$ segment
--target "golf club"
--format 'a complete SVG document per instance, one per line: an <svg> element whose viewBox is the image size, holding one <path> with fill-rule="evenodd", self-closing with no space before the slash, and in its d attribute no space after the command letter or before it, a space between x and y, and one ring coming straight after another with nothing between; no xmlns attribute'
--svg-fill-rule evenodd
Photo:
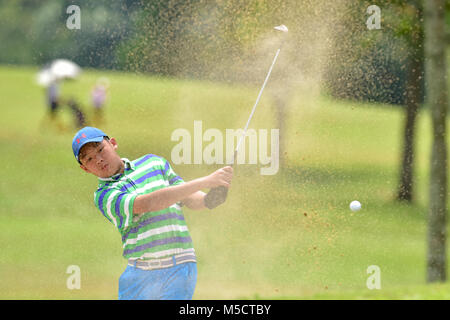
<svg viewBox="0 0 450 320"><path fill-rule="evenodd" d="M253 116L255 111L271 73L280 52L282 45L282 43L277 50L274 58L264 81L251 112L242 134L235 149L233 159L231 166L233 166L236 161L239 148L245 136L250 122ZM212 209L223 203L226 199L228 191L228 187L220 186L210 190L204 199L205 206L210 209ZM284 25L274 27L275 31L276 30L286 33L288 32L288 28Z"/></svg>

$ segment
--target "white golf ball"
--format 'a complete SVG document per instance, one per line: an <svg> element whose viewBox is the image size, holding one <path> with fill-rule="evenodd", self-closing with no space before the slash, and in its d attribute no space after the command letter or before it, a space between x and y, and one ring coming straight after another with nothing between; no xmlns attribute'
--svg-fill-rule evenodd
<svg viewBox="0 0 450 320"><path fill-rule="evenodd" d="M361 208L361 204L360 202L355 200L354 202L353 200L350 204L350 209L353 211L359 211Z"/></svg>

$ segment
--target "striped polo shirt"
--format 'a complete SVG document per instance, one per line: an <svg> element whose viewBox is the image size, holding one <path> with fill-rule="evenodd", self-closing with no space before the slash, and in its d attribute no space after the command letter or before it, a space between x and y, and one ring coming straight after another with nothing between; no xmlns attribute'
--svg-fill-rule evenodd
<svg viewBox="0 0 450 320"><path fill-rule="evenodd" d="M107 178L99 178L99 185L94 194L94 200L95 204L104 216L115 225L121 234L123 246L123 256L128 259L142 259L146 260L166 258L175 255L194 252L193 244L181 208L178 203L159 211L148 212L133 216L132 211L135 198L139 195L147 194L169 186L184 183L182 179L175 173L166 159L152 154L148 154L133 161L123 158L125 166L124 173Z"/></svg>

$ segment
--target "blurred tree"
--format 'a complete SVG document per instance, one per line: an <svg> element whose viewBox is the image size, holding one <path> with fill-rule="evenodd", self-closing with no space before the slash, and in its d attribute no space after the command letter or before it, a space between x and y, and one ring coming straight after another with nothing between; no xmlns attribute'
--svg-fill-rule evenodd
<svg viewBox="0 0 450 320"><path fill-rule="evenodd" d="M413 200L414 152L414 137L417 115L424 96L424 30L423 7L423 0L396 0L390 1L392 5L402 9L405 13L398 21L388 21L388 27L392 29L397 37L401 37L407 41L409 55L405 91L405 118L403 134L403 142L402 159L400 171L400 180L397 197L398 200L410 202ZM450 1L445 1L444 13L446 13L447 18L444 24L444 34L449 34L450 26ZM448 42L450 44L450 38L447 38Z"/></svg>
<svg viewBox="0 0 450 320"><path fill-rule="evenodd" d="M429 204L428 223L428 241L427 264L427 282L444 282L446 278L446 245L447 185L447 157L446 134L446 123L448 103L447 89L446 48L447 44L445 40L445 6L446 0L425 0L424 6L425 14L425 47L427 102L430 108L432 123L432 133L433 141L430 165Z"/></svg>
<svg viewBox="0 0 450 320"><path fill-rule="evenodd" d="M137 32L128 40L122 43L118 49L117 56L121 68L132 71L175 76L180 75L184 75L185 69L189 67L186 62L189 60L194 64L196 59L192 59L197 43L193 42L194 39L189 37L188 31L197 23L196 17L197 17L196 5L199 0L187 1L170 0L166 1L159 1L143 2L141 9L136 18L135 24ZM206 38L209 34L203 34L199 32L197 38ZM196 52L201 55L201 49Z"/></svg>
<svg viewBox="0 0 450 320"><path fill-rule="evenodd" d="M38 10L39 6L37 2L33 1L16 0L5 0L0 2L0 41L1 45L0 56L0 63L21 64L32 64L33 56L32 43L26 40L29 32L32 26L31 22L34 11ZM29 10L22 10L25 6L29 8Z"/></svg>
<svg viewBox="0 0 450 320"><path fill-rule="evenodd" d="M136 11L139 10L139 1L112 1L100 0L94 1L81 0L76 3L81 8L81 30L69 30L66 26L66 20L69 16L66 12L67 7L74 1L52 1L46 0L35 14L32 36L38 64L57 58L63 57L73 60L81 66L111 69L118 69L115 52L120 43L129 37L135 32L133 19Z"/></svg>
<svg viewBox="0 0 450 320"><path fill-rule="evenodd" d="M366 0L357 2L343 2L340 14L340 19L333 30L333 37L334 49L330 56L331 61L327 75L325 85L330 94L335 97L362 101L377 102L398 105L405 105L406 101L405 93L408 63L410 58L408 42L400 30L411 25L411 14L405 9L405 5L397 5L395 1L386 0L377 2L381 12L381 29L370 29L366 24L370 16L367 12L367 8L371 6L374 2Z"/></svg>
<svg viewBox="0 0 450 320"><path fill-rule="evenodd" d="M230 1L220 0L212 2L201 0L184 1L180 0L144 2L142 9L136 18L135 27L139 32L122 44L117 53L118 59L122 68L133 71L175 76L207 79L223 81L242 80L254 80L245 72L239 72L239 67L243 68L255 52L252 46L270 22L267 18L268 5L260 1L252 1L236 0Z"/></svg>
<svg viewBox="0 0 450 320"><path fill-rule="evenodd" d="M405 118L403 136L403 142L402 159L400 173L400 183L397 198L400 200L405 200L411 202L413 198L414 150L414 136L418 111L423 100L424 62L423 8L422 7L422 0L410 1L397 3L397 6L403 6L408 13L409 20L397 26L396 33L407 41L409 54L409 61L407 70L405 98Z"/></svg>
<svg viewBox="0 0 450 320"><path fill-rule="evenodd" d="M328 82L332 95L339 97L386 103L403 106L405 111L399 180L397 199L409 202L413 201L414 149L414 135L418 111L424 99L424 89L423 17L422 0L386 0L376 2L381 10L381 30L368 30L365 24L359 21L356 12L360 12L372 5L372 1L363 1L347 5L346 19L338 29L343 35L336 35L336 39L344 41L336 44L337 48L333 60L338 62L331 66Z"/></svg>
<svg viewBox="0 0 450 320"><path fill-rule="evenodd" d="M66 12L67 7L75 2L68 0L61 1L57 0L33 1L29 0L5 0L0 2L0 42L7 44L0 51L0 63L27 64L42 65L56 58L65 58L73 60L83 67L112 68L118 68L115 52L120 43L134 34L134 16L140 8L140 0L109 1L105 0L90 1L86 0L80 0L75 3L81 8L81 30L69 30L66 26L66 21L69 16Z"/></svg>

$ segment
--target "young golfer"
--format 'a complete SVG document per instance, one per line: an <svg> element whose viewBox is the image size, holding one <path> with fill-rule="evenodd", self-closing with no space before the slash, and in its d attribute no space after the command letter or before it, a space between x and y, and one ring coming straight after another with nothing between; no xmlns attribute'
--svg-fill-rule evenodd
<svg viewBox="0 0 450 320"><path fill-rule="evenodd" d="M103 215L120 230L123 246L123 255L129 262L119 281L119 299L166 299L175 300L192 298L197 280L196 257L192 241L181 208L184 205L191 209L200 210L206 208L204 203L206 194L200 190L221 186L230 187L233 169L228 166L220 169L207 176L185 182L174 172L166 159L150 154L131 161L118 155L117 150L118 146L117 141L98 129L91 127L85 127L74 135L72 145L73 153L83 170L98 177L99 181L98 189L94 192L94 202Z"/></svg>

